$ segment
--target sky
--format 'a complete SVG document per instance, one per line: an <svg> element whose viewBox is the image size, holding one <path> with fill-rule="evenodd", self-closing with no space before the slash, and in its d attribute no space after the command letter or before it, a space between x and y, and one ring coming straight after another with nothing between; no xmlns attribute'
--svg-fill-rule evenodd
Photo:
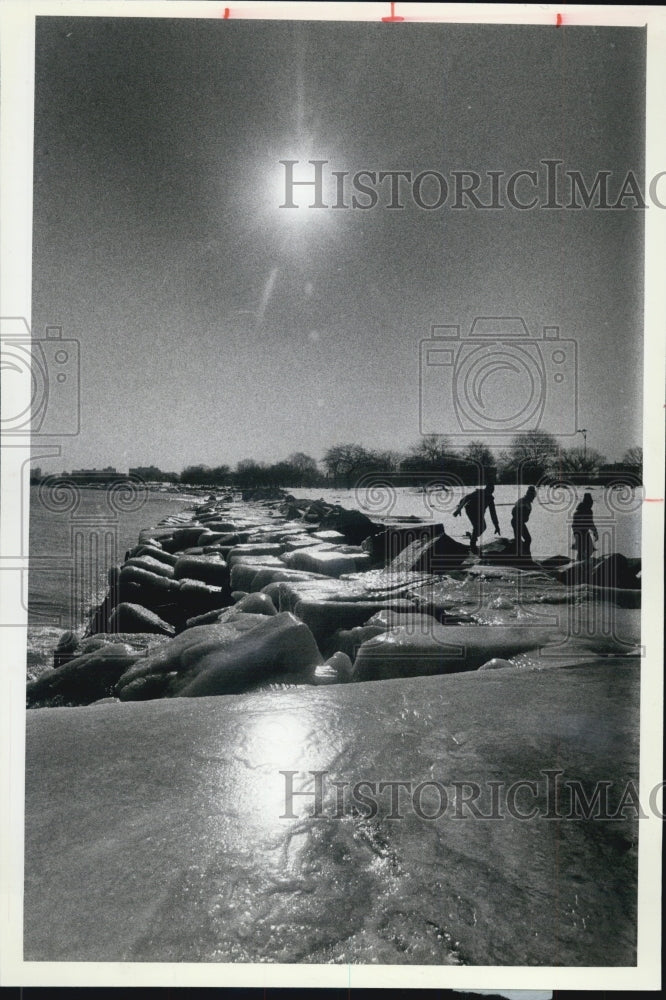
<svg viewBox="0 0 666 1000"><path fill-rule="evenodd" d="M46 469L147 465L178 471L188 464L230 465L247 458L271 462L301 450L319 459L331 444L356 441L370 448L405 450L427 429L446 434L461 448L471 437L498 444L497 427L507 428L534 386L545 402L519 429L536 425L559 434L564 447L583 443L575 428L587 428L587 444L614 460L642 438L643 211L515 209L453 208L453 194L440 210L420 209L405 187L404 209L390 210L386 181L372 210L308 209L311 189L299 189L297 209L283 209L286 159L298 160L301 179L312 177L311 159L324 159L328 205L335 197L330 171L435 171L474 170L486 178L479 197L489 200L489 171L539 170L542 190L543 159L560 159L564 169L581 171L589 186L598 170L611 171L611 193L631 169L643 184L645 36L643 29L570 27L39 17L36 34L32 335L53 324L80 344L81 433L63 441L63 457ZM449 361L419 374L433 324L461 327ZM520 343L475 338L474 317L516 317L526 324ZM561 328L564 378L554 392L552 351L538 349L544 326ZM490 356L490 368L473 361L476 349ZM534 193L528 182L516 189L526 202ZM423 199L435 199L432 179L423 186Z"/></svg>

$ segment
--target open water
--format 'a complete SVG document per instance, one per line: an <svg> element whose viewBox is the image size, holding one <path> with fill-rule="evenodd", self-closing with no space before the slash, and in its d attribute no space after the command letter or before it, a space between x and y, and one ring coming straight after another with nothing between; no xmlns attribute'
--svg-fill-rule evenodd
<svg viewBox="0 0 666 1000"><path fill-rule="evenodd" d="M109 568L122 562L126 551L136 544L140 530L188 507L193 503L172 493L137 491L133 489L47 488L32 486L30 493L30 514L28 594L28 672L51 664L52 650L62 632L85 624L88 610L102 600L107 588L107 576Z"/></svg>

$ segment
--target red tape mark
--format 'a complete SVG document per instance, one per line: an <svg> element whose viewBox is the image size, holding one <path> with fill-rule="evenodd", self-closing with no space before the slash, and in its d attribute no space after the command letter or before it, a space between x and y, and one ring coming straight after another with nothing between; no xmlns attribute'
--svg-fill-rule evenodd
<svg viewBox="0 0 666 1000"><path fill-rule="evenodd" d="M398 22L402 22L406 19L404 17L395 15L395 2L390 2L391 12L390 16L382 17L381 21L385 23Z"/></svg>
<svg viewBox="0 0 666 1000"><path fill-rule="evenodd" d="M226 7L225 7L224 11L223 18L226 19L230 18L230 8Z"/></svg>
<svg viewBox="0 0 666 1000"><path fill-rule="evenodd" d="M663 503L664 502L664 498L644 498L644 502L659 502Z"/></svg>
<svg viewBox="0 0 666 1000"><path fill-rule="evenodd" d="M561 26L563 23L563 17L561 13L557 13L556 20L556 26Z"/></svg>

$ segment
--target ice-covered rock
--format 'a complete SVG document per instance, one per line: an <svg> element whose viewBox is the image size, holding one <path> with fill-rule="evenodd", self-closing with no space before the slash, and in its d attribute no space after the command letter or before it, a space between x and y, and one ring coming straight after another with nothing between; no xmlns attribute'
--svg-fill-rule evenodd
<svg viewBox="0 0 666 1000"><path fill-rule="evenodd" d="M293 612L298 618L306 623L317 640L319 642L340 629L345 630L365 624L384 607L389 607L396 611L408 612L413 606L408 601L386 603L381 601L345 601L323 600L301 600L295 606Z"/></svg>
<svg viewBox="0 0 666 1000"><path fill-rule="evenodd" d="M387 573L422 572L440 574L460 567L463 562L469 558L469 549L443 532L437 536L420 541L411 542L392 561L387 569Z"/></svg>
<svg viewBox="0 0 666 1000"><path fill-rule="evenodd" d="M357 572L370 567L370 555L359 548L350 551L350 547L346 547L346 551L341 547L329 548L325 542L322 545L299 549L284 554L282 560L288 567L317 573L338 578L344 574Z"/></svg>
<svg viewBox="0 0 666 1000"><path fill-rule="evenodd" d="M190 579L197 580L210 585L224 588L229 586L229 570L227 564L215 553L208 555L184 555L179 558L174 567L174 575L176 579Z"/></svg>
<svg viewBox="0 0 666 1000"><path fill-rule="evenodd" d="M146 555L130 557L124 564L124 566L134 566L167 578L174 578L174 566L152 556L145 554Z"/></svg>
<svg viewBox="0 0 666 1000"><path fill-rule="evenodd" d="M482 664L494 658L507 659L517 654L544 646L555 638L555 630L547 628L511 626L444 626L435 622L426 634L410 631L402 625L363 643L354 662L354 680L362 681L458 672L478 669Z"/></svg>
<svg viewBox="0 0 666 1000"><path fill-rule="evenodd" d="M29 705L44 704L62 704L85 705L112 694L114 686L119 679L142 655L130 651L125 643L110 643L92 651L76 656L65 664L44 673L38 678L27 685L26 694Z"/></svg>
<svg viewBox="0 0 666 1000"><path fill-rule="evenodd" d="M364 540L363 547L369 552L373 564L388 565L408 546L417 543L422 544L428 542L444 532L443 524L426 522L407 525L389 526Z"/></svg>
<svg viewBox="0 0 666 1000"><path fill-rule="evenodd" d="M162 548L155 545L138 545L129 551L127 559L138 557L146 556L170 566L174 566L178 557L174 554L166 552Z"/></svg>
<svg viewBox="0 0 666 1000"><path fill-rule="evenodd" d="M612 588L619 589L640 589L641 583L640 577L641 559L629 559L618 552L596 560L591 573L590 582L593 586L608 589Z"/></svg>
<svg viewBox="0 0 666 1000"><path fill-rule="evenodd" d="M214 610L202 615L187 620L186 624L187 628L229 620L230 616L242 613L256 614L268 616L273 616L277 614L277 609L268 595L256 593L242 595L235 604L222 610Z"/></svg>
<svg viewBox="0 0 666 1000"><path fill-rule="evenodd" d="M353 672L353 666L351 660L345 653L338 651L331 656L326 662L315 669L313 681L315 685L326 685L331 684L346 683L351 680Z"/></svg>
<svg viewBox="0 0 666 1000"><path fill-rule="evenodd" d="M323 661L313 637L305 625L289 613L270 616L237 612L225 622L194 627L186 630L158 651L130 669L118 680L117 693L123 698L122 690L138 678L156 674L176 673L178 677L170 686L170 694L185 696L237 693L271 677L287 673L301 675L304 681L310 680L314 667Z"/></svg>
<svg viewBox="0 0 666 1000"><path fill-rule="evenodd" d="M275 556L267 555L265 556L245 556L242 560L236 561L230 572L230 582L231 590L243 590L249 592L254 589L253 584L254 579L261 570L272 568L277 571L282 571L286 568L279 558Z"/></svg>
<svg viewBox="0 0 666 1000"><path fill-rule="evenodd" d="M359 545L368 537L382 530L381 526L372 521L368 516L357 510L350 510L337 506L324 514L319 523L319 530L334 530L343 535L348 543L352 545Z"/></svg>
<svg viewBox="0 0 666 1000"><path fill-rule="evenodd" d="M278 556L283 548L279 543L273 542L247 542L233 547L228 553L227 558L229 566L233 566L237 562L242 562L246 561L248 557L267 556Z"/></svg>
<svg viewBox="0 0 666 1000"><path fill-rule="evenodd" d="M371 625L367 624L349 629L339 629L323 643L323 654L329 657L338 652L345 654L353 664L362 645L369 640L383 634L388 630L382 625Z"/></svg>
<svg viewBox="0 0 666 1000"><path fill-rule="evenodd" d="M173 626L161 619L158 615L139 605L127 603L120 603L114 610L109 618L106 631L110 633L129 633L133 632L144 633L154 633L173 637L175 631Z"/></svg>
<svg viewBox="0 0 666 1000"><path fill-rule="evenodd" d="M478 669L483 671L488 670L493 670L509 668L512 668L516 665L509 660L502 658L495 657L481 665Z"/></svg>

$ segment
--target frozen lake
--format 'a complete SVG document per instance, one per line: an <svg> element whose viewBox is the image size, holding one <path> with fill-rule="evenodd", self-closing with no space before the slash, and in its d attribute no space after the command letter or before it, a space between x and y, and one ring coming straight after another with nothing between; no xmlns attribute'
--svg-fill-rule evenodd
<svg viewBox="0 0 666 1000"><path fill-rule="evenodd" d="M536 560L556 555L572 555L571 521L576 505L587 491L591 492L594 500L593 515L600 537L597 546L598 553L616 551L630 558L641 557L641 524L642 490L593 486L589 487L540 487L533 505L529 528L532 538L532 555ZM328 502L340 504L344 507L361 509L371 517L381 520L411 516L427 521L442 522L448 535L463 543L470 523L464 514L454 519L453 512L462 495L473 491L474 487L456 488L449 490L394 487L377 477L377 487L346 490L307 488L290 490L295 497L325 498ZM495 488L495 503L502 536L511 537L511 508L526 489L513 485L500 485ZM494 538L494 530L490 518L486 517L488 528L480 541L487 543Z"/></svg>

